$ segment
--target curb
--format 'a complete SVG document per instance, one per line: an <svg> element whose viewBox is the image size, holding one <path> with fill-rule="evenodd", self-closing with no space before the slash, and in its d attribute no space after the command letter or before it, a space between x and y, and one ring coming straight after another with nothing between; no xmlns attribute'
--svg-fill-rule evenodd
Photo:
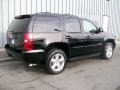
<svg viewBox="0 0 120 90"><path fill-rule="evenodd" d="M1 57L0 59L0 63L7 62L13 61L11 60L12 58L5 55L5 57ZM0 48L0 53L1 53L5 52L5 48Z"/></svg>
<svg viewBox="0 0 120 90"><path fill-rule="evenodd" d="M4 58L0 59L0 63L6 62L10 62L13 61L12 58L8 57L9 58Z"/></svg>
<svg viewBox="0 0 120 90"><path fill-rule="evenodd" d="M6 50L4 48L0 48L0 52L1 52Z"/></svg>

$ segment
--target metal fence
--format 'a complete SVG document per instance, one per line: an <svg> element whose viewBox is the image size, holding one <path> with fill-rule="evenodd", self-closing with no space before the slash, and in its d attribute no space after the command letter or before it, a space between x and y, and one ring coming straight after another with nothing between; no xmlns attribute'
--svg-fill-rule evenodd
<svg viewBox="0 0 120 90"><path fill-rule="evenodd" d="M0 0L0 47L4 47L4 45L6 42L6 35L7 29L11 21L13 20L14 16L23 14L27 14L39 12L43 12L60 13L67 13L79 16L80 17L87 18L94 21L95 22L100 26L102 26L103 19L103 15L106 15L110 17L109 20L109 25L108 32L110 32L114 34L118 37L120 36L120 16L119 18L120 12L120 0Z"/></svg>

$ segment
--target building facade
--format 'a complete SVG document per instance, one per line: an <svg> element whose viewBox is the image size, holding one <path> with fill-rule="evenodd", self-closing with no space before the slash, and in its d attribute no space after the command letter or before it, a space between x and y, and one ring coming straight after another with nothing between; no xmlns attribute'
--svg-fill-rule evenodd
<svg viewBox="0 0 120 90"><path fill-rule="evenodd" d="M61 14L62 13L70 14L80 16L78 17L86 18L91 20L95 23L100 27L101 27L105 26L103 24L105 20L104 19L105 16L108 17L109 23L108 22L108 27L106 27L108 32L115 34L118 39L120 36L120 16L119 18L120 12L120 0L0 0L0 47L4 47L4 46L6 43L6 34L8 27L15 16L23 14L28 14L40 12L44 12L59 13Z"/></svg>

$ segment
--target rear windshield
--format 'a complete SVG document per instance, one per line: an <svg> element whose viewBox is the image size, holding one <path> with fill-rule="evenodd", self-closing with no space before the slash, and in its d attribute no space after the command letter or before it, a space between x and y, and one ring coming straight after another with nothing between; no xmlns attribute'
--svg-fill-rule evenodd
<svg viewBox="0 0 120 90"><path fill-rule="evenodd" d="M25 32L27 30L29 22L30 22L30 18L25 18L23 19L14 19L11 24L8 30L8 31L21 32Z"/></svg>

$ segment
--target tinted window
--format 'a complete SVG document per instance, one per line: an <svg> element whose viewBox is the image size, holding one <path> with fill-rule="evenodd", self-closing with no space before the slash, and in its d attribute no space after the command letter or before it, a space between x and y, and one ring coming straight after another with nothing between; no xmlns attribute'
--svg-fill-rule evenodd
<svg viewBox="0 0 120 90"><path fill-rule="evenodd" d="M65 28L67 32L80 32L80 25L79 20L75 19L66 19L65 22Z"/></svg>
<svg viewBox="0 0 120 90"><path fill-rule="evenodd" d="M54 28L55 29L59 29L60 21L61 20L57 17L51 17L53 16L49 17L42 16L40 17L36 17L35 23L34 26L34 32L55 32Z"/></svg>
<svg viewBox="0 0 120 90"><path fill-rule="evenodd" d="M27 30L29 22L30 22L30 18L26 18L24 19L14 19L11 24L9 28L9 31L21 32L25 32Z"/></svg>
<svg viewBox="0 0 120 90"><path fill-rule="evenodd" d="M83 20L83 27L85 32L89 32L93 30L96 30L96 26L92 23L86 20Z"/></svg>

